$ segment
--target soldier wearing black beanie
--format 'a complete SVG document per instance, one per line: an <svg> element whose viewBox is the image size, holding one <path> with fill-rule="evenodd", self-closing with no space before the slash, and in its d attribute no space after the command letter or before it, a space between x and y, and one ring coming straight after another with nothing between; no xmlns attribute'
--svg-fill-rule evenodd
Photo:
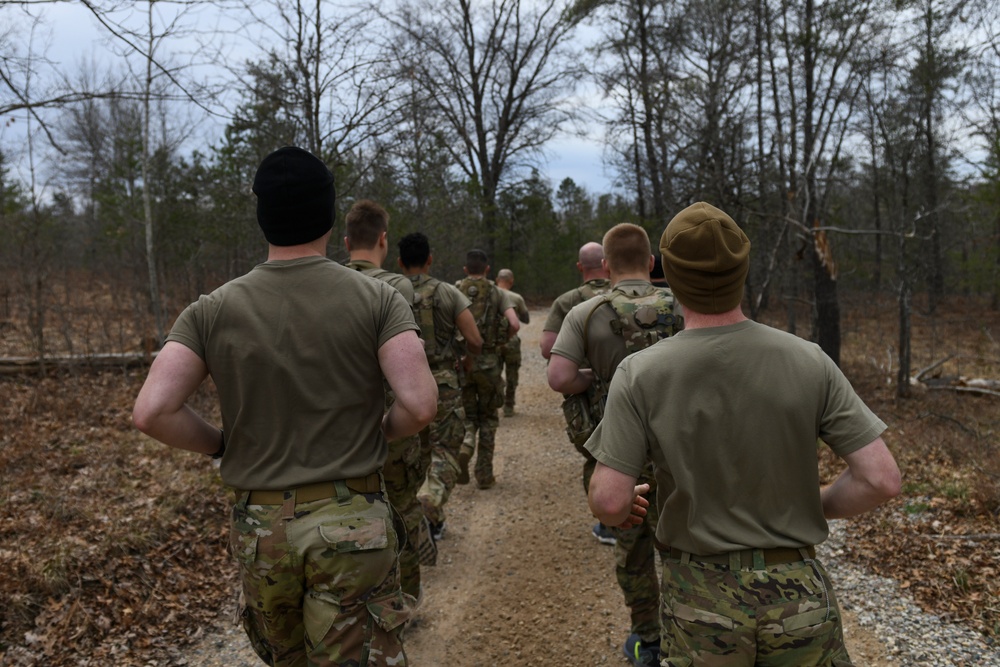
<svg viewBox="0 0 1000 667"><path fill-rule="evenodd" d="M303 149L289 146L281 148L264 158L256 173L252 189L257 197L257 219L265 237L270 244L278 246L293 246L313 241L332 229L335 201L334 176L320 159Z"/></svg>

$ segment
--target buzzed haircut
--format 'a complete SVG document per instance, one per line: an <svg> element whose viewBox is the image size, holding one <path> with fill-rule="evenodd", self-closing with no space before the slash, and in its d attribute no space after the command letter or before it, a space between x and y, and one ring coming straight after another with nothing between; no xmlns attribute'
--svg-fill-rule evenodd
<svg viewBox="0 0 1000 667"><path fill-rule="evenodd" d="M509 282L513 283L514 277L512 270L508 268L503 268L497 273L496 278L497 281L502 281Z"/></svg>
<svg viewBox="0 0 1000 667"><path fill-rule="evenodd" d="M465 267L470 275L484 275L489 265L488 256L484 251L477 249L469 250L466 257Z"/></svg>
<svg viewBox="0 0 1000 667"><path fill-rule="evenodd" d="M640 226L630 223L621 223L611 228L605 235L603 239L604 256L610 270L620 273L648 271L651 254L651 246L647 232Z"/></svg>
<svg viewBox="0 0 1000 667"><path fill-rule="evenodd" d="M352 248L360 250L369 250L375 247L381 234L387 232L389 217L388 213L382 206L371 200L364 199L356 201L345 217L346 227L346 234Z"/></svg>
<svg viewBox="0 0 1000 667"><path fill-rule="evenodd" d="M398 242L399 258L404 267L408 268L422 267L426 265L430 256L430 247L428 237L420 232L413 232L402 237Z"/></svg>

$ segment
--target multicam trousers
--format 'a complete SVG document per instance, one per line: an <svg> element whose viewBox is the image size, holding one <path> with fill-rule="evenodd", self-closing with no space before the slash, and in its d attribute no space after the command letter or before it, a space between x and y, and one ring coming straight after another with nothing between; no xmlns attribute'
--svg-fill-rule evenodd
<svg viewBox="0 0 1000 667"><path fill-rule="evenodd" d="M458 457L465 434L465 413L463 405L462 394L457 375L453 370L448 377L441 377L436 370L435 375L438 379L438 409L434 421L426 428L430 449L430 464L426 472L426 477L417 495L423 507L423 512L432 523L440 523L444 521L443 507L456 483L459 471Z"/></svg>
<svg viewBox="0 0 1000 667"><path fill-rule="evenodd" d="M652 489L643 496L649 501L648 512L642 524L625 530L617 528L611 529L617 539L614 547L616 578L624 596L626 605L630 609L631 632L637 634L644 643L658 641L660 636L660 585L657 569L655 534L658 517L655 483L651 464L647 463L647 469L638 480L638 484L649 483Z"/></svg>
<svg viewBox="0 0 1000 667"><path fill-rule="evenodd" d="M422 466L420 437L416 435L388 443L388 456L383 468L383 475L388 498L402 522L404 528L400 531L406 538L404 543L400 546L399 561L401 586L404 593L420 598L420 570L419 551L423 534L421 528L423 509L417 497L417 492L424 480L426 470Z"/></svg>
<svg viewBox="0 0 1000 667"><path fill-rule="evenodd" d="M661 665L669 667L799 667L806 665L821 667L850 667L851 663L842 635L842 616L825 569L814 559L754 569L731 570L727 565L681 561L666 557L660 552L663 572L661 619L663 634L661 641Z"/></svg>
<svg viewBox="0 0 1000 667"><path fill-rule="evenodd" d="M243 625L256 652L267 664L278 667L328 667L346 665L406 665L401 636L403 626L410 616L412 600L400 591L396 539L390 508L382 493L361 494L338 488L338 497L295 504L293 495L281 505L248 505L246 492L236 501L231 516L230 549L239 564L245 607L241 611Z"/></svg>
<svg viewBox="0 0 1000 667"><path fill-rule="evenodd" d="M480 487L490 486L494 483L493 460L495 445L495 435L499 422L498 409L503 406L504 396L504 389L498 355L485 353L477 359L477 367L467 374L463 388L463 400L466 417L472 428L471 433L467 431L463 448L470 453L473 446L476 450L475 477Z"/></svg>
<svg viewBox="0 0 1000 667"><path fill-rule="evenodd" d="M516 391L519 381L519 370L522 361L521 350L521 340L515 333L504 345L501 349L501 356L504 368L505 393L504 404L504 409L512 409L515 405L515 399Z"/></svg>

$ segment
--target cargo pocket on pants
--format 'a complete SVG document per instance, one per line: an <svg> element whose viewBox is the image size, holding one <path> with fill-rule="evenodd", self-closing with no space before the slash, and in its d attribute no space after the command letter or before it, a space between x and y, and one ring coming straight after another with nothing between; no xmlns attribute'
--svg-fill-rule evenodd
<svg viewBox="0 0 1000 667"><path fill-rule="evenodd" d="M369 600L366 605L373 621L371 629L366 638L367 654L367 662L361 664L398 665L406 663L401 636L404 624L411 618L412 610L401 591L397 591L390 595L377 599Z"/></svg>

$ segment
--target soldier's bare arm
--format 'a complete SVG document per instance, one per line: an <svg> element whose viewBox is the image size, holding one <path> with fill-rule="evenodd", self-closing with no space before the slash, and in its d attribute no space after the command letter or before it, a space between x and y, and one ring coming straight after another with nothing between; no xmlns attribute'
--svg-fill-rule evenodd
<svg viewBox="0 0 1000 667"><path fill-rule="evenodd" d="M418 432L433 420L436 414L438 393L436 381L430 371L421 340L414 331L406 331L389 339L378 349L378 359L382 372L394 394L395 400L383 420L383 430L387 440L395 440Z"/></svg>
<svg viewBox="0 0 1000 667"><path fill-rule="evenodd" d="M551 350L554 345L557 338L558 332L552 331L543 331L540 338L540 350L543 358L550 360Z"/></svg>
<svg viewBox="0 0 1000 667"><path fill-rule="evenodd" d="M588 497L588 504L594 516L606 525L626 528L641 524L646 514L649 502L641 496L649 491L649 484L636 485L637 478L598 462L590 481Z"/></svg>
<svg viewBox="0 0 1000 667"><path fill-rule="evenodd" d="M467 351L474 355L480 354L482 350L483 339L476 325L475 318L470 310L466 308L457 316L455 324L465 340Z"/></svg>
<svg viewBox="0 0 1000 667"><path fill-rule="evenodd" d="M512 307L506 309L503 314L509 322L508 333L508 337L511 337L519 331L520 327L520 321L514 308Z"/></svg>
<svg viewBox="0 0 1000 667"><path fill-rule="evenodd" d="M565 395L578 394L587 390L593 380L592 370L588 369L581 369L577 362L556 353L550 356L546 373L550 388Z"/></svg>
<svg viewBox="0 0 1000 667"><path fill-rule="evenodd" d="M205 454L213 454L220 448L220 429L210 424L185 403L208 375L208 370L203 360L193 351L181 343L170 341L159 352L140 391L133 408L133 422L140 431L172 447Z"/></svg>
<svg viewBox="0 0 1000 667"><path fill-rule="evenodd" d="M824 514L827 519L845 518L866 512L894 497L900 493L901 479L900 472L896 463L881 437L863 447L843 457L848 467L834 482L820 491Z"/></svg>

